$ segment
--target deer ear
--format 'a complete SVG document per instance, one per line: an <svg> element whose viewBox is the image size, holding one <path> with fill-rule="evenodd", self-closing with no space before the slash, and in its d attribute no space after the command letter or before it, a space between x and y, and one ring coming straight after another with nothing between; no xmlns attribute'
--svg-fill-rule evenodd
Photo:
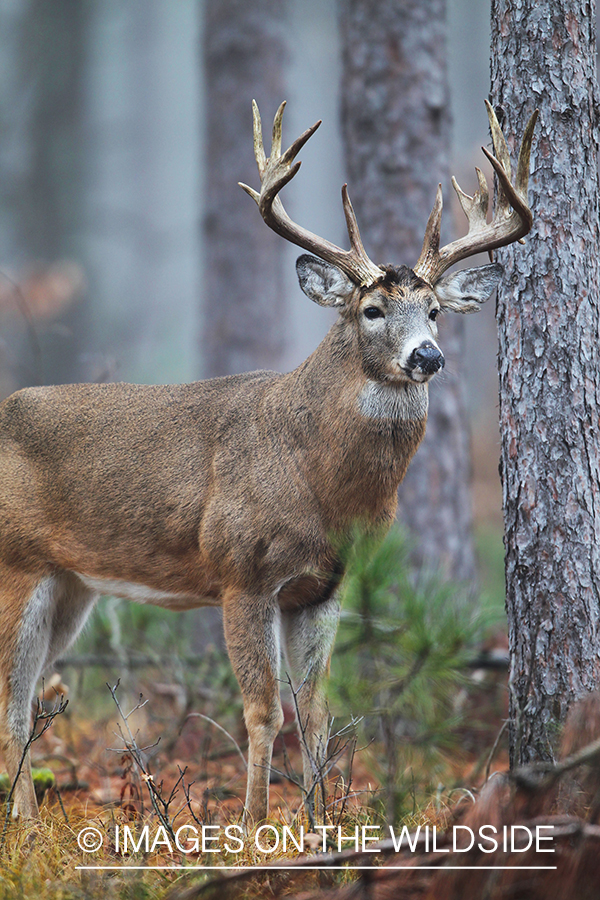
<svg viewBox="0 0 600 900"><path fill-rule="evenodd" d="M444 276L437 281L433 289L442 309L462 313L470 313L479 311L480 307L489 297L497 286L504 270L499 263L493 263L476 268L461 270Z"/></svg>
<svg viewBox="0 0 600 900"><path fill-rule="evenodd" d="M310 299L322 306L333 307L343 307L357 286L336 266L309 255L302 255L297 259L296 267L299 283L302 290Z"/></svg>

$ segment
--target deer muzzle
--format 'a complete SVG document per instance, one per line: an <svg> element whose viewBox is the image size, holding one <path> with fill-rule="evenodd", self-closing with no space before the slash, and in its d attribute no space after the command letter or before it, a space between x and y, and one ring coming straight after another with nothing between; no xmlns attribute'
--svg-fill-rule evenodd
<svg viewBox="0 0 600 900"><path fill-rule="evenodd" d="M418 370L425 375L430 376L434 374L445 365L445 358L439 349L432 342L424 341L420 346L414 349L409 358L408 364L411 371Z"/></svg>

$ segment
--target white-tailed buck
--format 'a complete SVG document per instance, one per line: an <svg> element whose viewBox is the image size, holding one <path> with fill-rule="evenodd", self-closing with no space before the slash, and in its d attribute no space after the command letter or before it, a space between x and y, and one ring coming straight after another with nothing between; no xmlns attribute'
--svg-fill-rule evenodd
<svg viewBox="0 0 600 900"><path fill-rule="evenodd" d="M241 185L256 201L264 221L280 235L315 255L300 255L296 268L301 288L312 301L338 309L340 316L313 354L292 373L256 372L184 385L87 384L23 389L0 405L0 743L10 779L15 778L29 733L32 697L39 674L74 640L99 594L111 594L174 609L222 605L227 649L242 692L250 748L245 819L257 822L267 815L269 771L273 742L283 722L278 683L282 647L295 686L310 753L317 759L324 753L326 713L323 685L338 620L337 588L343 573L337 546L358 527L378 530L394 521L398 486L425 432L429 381L445 362L436 340L436 318L441 311L472 313L490 296L502 273L497 263L444 275L450 266L476 253L518 241L532 226L526 191L535 113L526 128L513 185L507 144L488 104L495 156L485 151L499 179L494 221L487 223L488 193L484 177L478 170L479 190L470 198L453 182L470 225L467 236L440 248L441 185L427 227L421 256L413 268L375 265L365 252L345 185L342 192L351 250L345 251L298 226L287 216L278 194L301 166L293 159L321 123L312 126L281 155L282 104L274 119L271 157L265 158L258 109L254 105L254 148L262 185L260 193ZM14 815L36 816L37 808L28 759L15 791ZM304 759L305 780L313 779L311 761Z"/></svg>

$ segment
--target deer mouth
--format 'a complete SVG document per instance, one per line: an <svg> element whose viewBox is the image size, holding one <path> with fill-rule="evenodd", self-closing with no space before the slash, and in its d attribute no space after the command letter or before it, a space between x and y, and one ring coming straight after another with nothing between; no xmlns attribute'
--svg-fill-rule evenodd
<svg viewBox="0 0 600 900"><path fill-rule="evenodd" d="M429 381L439 371L445 366L445 358L437 345L430 340L424 340L421 344L412 350L402 366L403 371L410 379L419 383L423 383Z"/></svg>
<svg viewBox="0 0 600 900"><path fill-rule="evenodd" d="M421 368L415 368L411 370L405 370L409 377L411 381L422 384L427 383L433 378L436 373L435 372L429 373L424 372L419 369Z"/></svg>

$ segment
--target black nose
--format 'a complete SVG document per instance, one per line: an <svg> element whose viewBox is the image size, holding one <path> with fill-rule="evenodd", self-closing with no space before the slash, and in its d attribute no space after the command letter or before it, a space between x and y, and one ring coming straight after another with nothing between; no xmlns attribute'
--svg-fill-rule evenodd
<svg viewBox="0 0 600 900"><path fill-rule="evenodd" d="M410 360L411 367L419 367L424 374L433 374L445 365L445 358L438 348L429 342L424 342L421 346L415 349L411 355Z"/></svg>

